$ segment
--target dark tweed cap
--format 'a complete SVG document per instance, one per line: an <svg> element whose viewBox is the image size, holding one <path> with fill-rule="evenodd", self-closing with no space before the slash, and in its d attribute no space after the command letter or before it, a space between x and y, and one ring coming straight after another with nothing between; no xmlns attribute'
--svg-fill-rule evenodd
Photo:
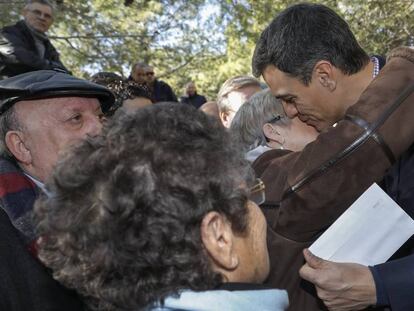
<svg viewBox="0 0 414 311"><path fill-rule="evenodd" d="M68 74L63 73L50 70L40 70L22 74L0 81L0 116L17 102L23 100L48 98L59 97L95 97L100 101L102 111L106 112L114 102L114 95L107 88L88 81L77 78Z"/></svg>

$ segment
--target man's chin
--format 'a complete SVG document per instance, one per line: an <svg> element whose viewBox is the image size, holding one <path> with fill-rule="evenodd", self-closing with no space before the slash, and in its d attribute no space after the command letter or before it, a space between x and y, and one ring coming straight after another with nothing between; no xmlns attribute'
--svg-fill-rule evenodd
<svg viewBox="0 0 414 311"><path fill-rule="evenodd" d="M36 26L32 26L35 30L39 32L44 33L47 31L47 28L42 26L34 25Z"/></svg>
<svg viewBox="0 0 414 311"><path fill-rule="evenodd" d="M325 123L317 122L308 119L304 122L309 126L311 126L316 129L316 131L320 133L321 132L325 131L328 127Z"/></svg>

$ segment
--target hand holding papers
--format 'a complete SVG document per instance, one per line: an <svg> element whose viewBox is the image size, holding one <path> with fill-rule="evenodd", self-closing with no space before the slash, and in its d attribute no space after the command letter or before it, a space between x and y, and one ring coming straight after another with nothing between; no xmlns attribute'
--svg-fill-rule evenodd
<svg viewBox="0 0 414 311"><path fill-rule="evenodd" d="M373 184L343 213L309 249L312 253L324 259L337 262L352 262L367 265L373 265L382 263L389 259L402 244L414 234L414 222L377 184Z"/></svg>

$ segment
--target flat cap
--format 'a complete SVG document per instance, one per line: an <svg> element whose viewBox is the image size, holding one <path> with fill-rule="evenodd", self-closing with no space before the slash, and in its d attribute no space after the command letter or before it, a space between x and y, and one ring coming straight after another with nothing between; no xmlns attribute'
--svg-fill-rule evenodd
<svg viewBox="0 0 414 311"><path fill-rule="evenodd" d="M15 104L16 102L24 100L60 97L96 97L100 102L102 111L106 112L114 102L115 98L111 91L100 85L81 79L75 77L68 74L51 70L40 70L22 74L0 81L0 115L2 114Z"/></svg>

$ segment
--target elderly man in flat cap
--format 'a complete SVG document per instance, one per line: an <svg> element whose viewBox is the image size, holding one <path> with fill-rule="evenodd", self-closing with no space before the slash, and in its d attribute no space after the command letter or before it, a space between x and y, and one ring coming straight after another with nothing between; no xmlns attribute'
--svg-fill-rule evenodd
<svg viewBox="0 0 414 311"><path fill-rule="evenodd" d="M27 73L0 81L0 280L0 310L82 310L82 305L78 297L54 281L45 269L36 259L34 243L36 236L31 220L31 212L34 202L38 195L47 192L43 185L50 174L60 155L72 145L90 135L98 135L102 126L102 115L112 105L114 98L111 92L104 87L74 77L67 74L46 70Z"/></svg>

